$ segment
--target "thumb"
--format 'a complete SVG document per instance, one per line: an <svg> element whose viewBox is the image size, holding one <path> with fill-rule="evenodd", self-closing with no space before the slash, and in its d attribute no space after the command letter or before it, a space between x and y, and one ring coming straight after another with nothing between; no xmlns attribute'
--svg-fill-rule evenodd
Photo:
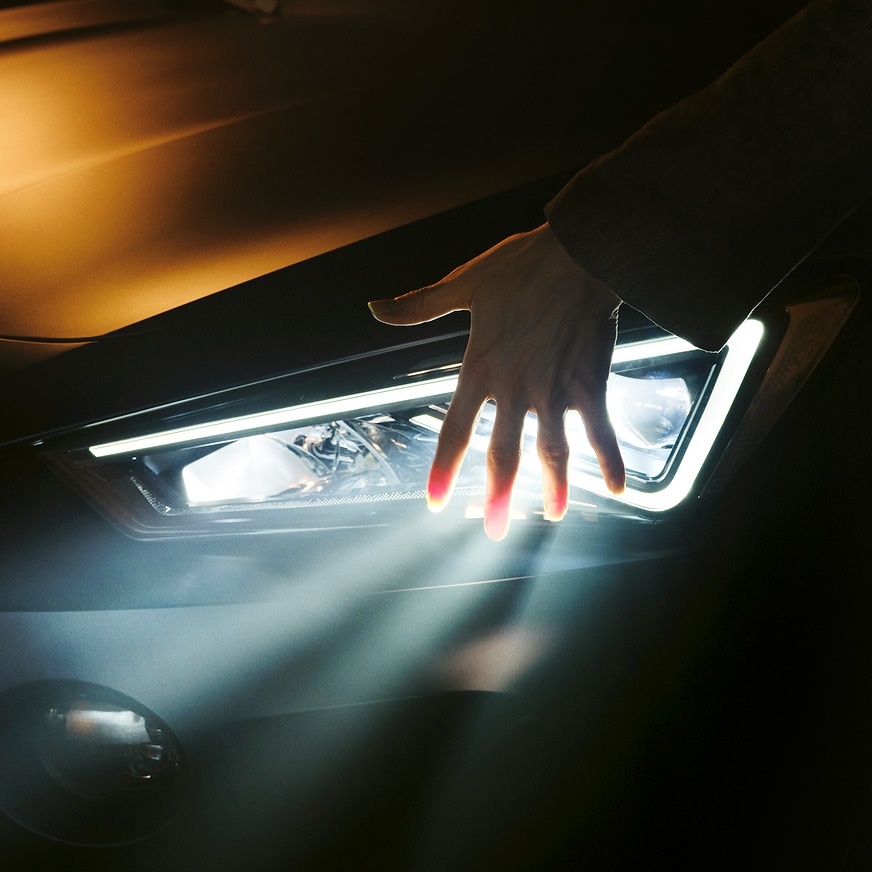
<svg viewBox="0 0 872 872"><path fill-rule="evenodd" d="M382 299L369 302L368 307L375 318L384 323L394 325L411 325L433 320L456 310L468 308L468 303L458 297L450 282L440 282L433 285L418 289L392 299Z"/></svg>

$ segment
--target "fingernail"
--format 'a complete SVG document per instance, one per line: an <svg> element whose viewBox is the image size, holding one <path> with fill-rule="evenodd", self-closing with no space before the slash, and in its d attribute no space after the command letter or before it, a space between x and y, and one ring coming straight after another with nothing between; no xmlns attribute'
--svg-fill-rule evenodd
<svg viewBox="0 0 872 872"><path fill-rule="evenodd" d="M610 491L615 494L620 494L624 492L625 488L625 478L609 478L608 485Z"/></svg>
<svg viewBox="0 0 872 872"><path fill-rule="evenodd" d="M567 508L565 503L562 503L557 501L547 502L544 508L544 516L547 521L557 522L562 520L566 513Z"/></svg>
<svg viewBox="0 0 872 872"><path fill-rule="evenodd" d="M437 513L441 512L447 501L435 497L429 493L426 494L427 508L432 512Z"/></svg>
<svg viewBox="0 0 872 872"><path fill-rule="evenodd" d="M488 504L485 509L484 526L486 534L492 541L501 541L507 535L509 524L509 501L505 500L499 500Z"/></svg>
<svg viewBox="0 0 872 872"><path fill-rule="evenodd" d="M426 494L427 504L431 512L438 513L444 508L448 501L450 495L448 487L442 482L431 477L428 482Z"/></svg>

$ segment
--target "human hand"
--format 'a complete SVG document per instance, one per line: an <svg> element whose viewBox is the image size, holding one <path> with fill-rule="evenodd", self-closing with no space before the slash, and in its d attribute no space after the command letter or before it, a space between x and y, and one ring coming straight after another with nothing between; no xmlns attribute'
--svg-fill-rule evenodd
<svg viewBox="0 0 872 872"><path fill-rule="evenodd" d="M496 403L496 416L487 454L487 482L484 516L485 531L491 539L501 540L508 531L513 484L520 464L522 427L527 411L535 412L538 419L537 449L542 467L545 518L556 522L566 514L568 499L568 449L563 418L568 409L579 411L608 488L617 493L624 489L624 465L606 407L606 386L615 339L619 299L604 285L588 276L570 257L547 225L509 238L434 284L390 300L379 300L368 304L375 318L390 325L410 325L432 320L456 310L467 309L471 312L470 336L457 387L442 425L428 483L428 505L437 512L448 502L483 403L492 398Z"/></svg>

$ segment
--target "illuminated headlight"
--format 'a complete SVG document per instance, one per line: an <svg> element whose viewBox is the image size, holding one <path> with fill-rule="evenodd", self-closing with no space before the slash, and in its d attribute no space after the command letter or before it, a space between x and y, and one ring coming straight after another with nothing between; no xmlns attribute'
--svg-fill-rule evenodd
<svg viewBox="0 0 872 872"><path fill-rule="evenodd" d="M288 530L387 523L416 503L423 505L424 490L442 422L457 383L457 366L404 376L389 386L231 417L200 418L193 426L146 429L122 439L93 442L84 448L52 454L57 468L127 531L146 536L253 530ZM759 349L765 331L760 321L748 320L736 332L724 350L715 355L703 352L670 335L616 346L607 399L628 471L627 490L617 498L607 491L577 414L566 415L571 454L570 468L571 502L656 516L677 506L692 492ZM494 418L494 405L484 407L457 484L454 508L474 515L484 493L487 445ZM530 413L526 422L516 501L530 513L541 512L541 473L535 448L536 418Z"/></svg>

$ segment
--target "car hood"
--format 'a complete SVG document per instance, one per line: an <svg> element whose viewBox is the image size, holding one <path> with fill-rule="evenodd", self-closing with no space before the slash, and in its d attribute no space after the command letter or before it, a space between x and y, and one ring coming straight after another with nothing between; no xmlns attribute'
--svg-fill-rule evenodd
<svg viewBox="0 0 872 872"><path fill-rule="evenodd" d="M755 35L753 27L732 42L710 28L704 42L678 2L671 19L632 9L639 22L609 21L597 4L580 3L573 13L496 0L410 4L387 0L323 0L278 4L282 14L258 15L210 0L70 0L0 10L0 79L2 86L0 209L0 336L69 339L98 336L281 267L570 165L577 166L618 142L652 111L705 81Z"/></svg>
<svg viewBox="0 0 872 872"><path fill-rule="evenodd" d="M4 117L0 145L5 173L0 182L0 287L0 334L9 337L69 339L102 335L241 282L489 192L548 166L549 160L534 160L531 166L479 165L467 154L463 170L422 176L420 162L408 161L403 123L412 102L436 88L446 69L432 62L435 44L427 16L298 15L270 21L246 14L167 15L158 4L121 4L126 22L115 4L58 4L0 12ZM21 19L26 12L32 17L29 34Z"/></svg>

